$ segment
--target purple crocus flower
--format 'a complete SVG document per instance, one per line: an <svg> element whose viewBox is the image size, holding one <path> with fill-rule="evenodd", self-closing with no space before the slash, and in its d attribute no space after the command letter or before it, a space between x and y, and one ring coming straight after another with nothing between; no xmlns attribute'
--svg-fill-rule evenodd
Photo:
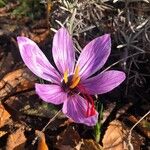
<svg viewBox="0 0 150 150"><path fill-rule="evenodd" d="M35 42L25 37L19 37L17 38L20 51L23 60L29 69L36 75L41 78L50 82L50 84L42 84L36 83L35 86L36 92L40 97L40 98L46 102L55 104L56 105L63 104L62 110L65 115L70 118L77 123L82 123L91 126L95 125L98 119L98 113L95 109L93 100L90 95L101 94L105 93L110 91L119 85L123 82L125 78L124 72L112 70L106 71L95 76L91 76L101 68L102 68L110 54L111 48L111 42L110 35L106 34L97 38L93 40L84 47L75 65L75 51L73 46L73 42L68 32L65 28L60 28L57 32L54 37L53 41L53 45L52 52L54 61L57 67L57 69L54 68L40 49Z"/></svg>

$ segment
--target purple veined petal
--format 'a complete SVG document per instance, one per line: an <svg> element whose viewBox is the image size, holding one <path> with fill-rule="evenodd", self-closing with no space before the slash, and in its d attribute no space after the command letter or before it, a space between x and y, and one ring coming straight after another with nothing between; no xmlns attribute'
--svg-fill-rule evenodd
<svg viewBox="0 0 150 150"><path fill-rule="evenodd" d="M36 92L43 101L57 105L58 105L64 102L67 98L67 93L65 93L59 85L49 84L40 84L36 83L35 86L35 88Z"/></svg>
<svg viewBox="0 0 150 150"><path fill-rule="evenodd" d="M72 73L74 69L75 57L75 51L73 47L73 42L71 38L71 37L66 29L62 27L62 28L57 31L54 37L53 42L53 46L52 50L54 61L58 69L61 72L62 76L67 69L68 71L68 73Z"/></svg>
<svg viewBox="0 0 150 150"><path fill-rule="evenodd" d="M81 83L82 85L90 95L101 94L106 93L112 90L118 86L125 80L126 76L124 72L120 71L110 70L111 71L107 71L98 75L94 77L89 78L85 80Z"/></svg>
<svg viewBox="0 0 150 150"><path fill-rule="evenodd" d="M97 123L98 119L98 112L96 111L95 115L89 117L88 118L86 114L87 110L88 107L87 102L84 98L78 95L73 95L69 97L68 98L65 102L64 100L63 108L62 110L65 115L73 120L74 122L79 123L86 124L88 126L93 126ZM91 108L91 105L90 106Z"/></svg>
<svg viewBox="0 0 150 150"><path fill-rule="evenodd" d="M21 56L23 60L26 65L33 73L39 77L51 82L59 83L61 79L59 78L61 78L59 74L56 69L52 66L44 54L40 49L35 42L26 37L17 37L18 44Z"/></svg>
<svg viewBox="0 0 150 150"><path fill-rule="evenodd" d="M110 54L111 48L111 39L109 34L104 34L106 35L101 36L97 38L96 38L86 45L82 51L77 62L77 65L75 66L78 66L80 70L80 73L79 73L82 79L83 80L87 78L93 74L101 68L105 63L107 59Z"/></svg>

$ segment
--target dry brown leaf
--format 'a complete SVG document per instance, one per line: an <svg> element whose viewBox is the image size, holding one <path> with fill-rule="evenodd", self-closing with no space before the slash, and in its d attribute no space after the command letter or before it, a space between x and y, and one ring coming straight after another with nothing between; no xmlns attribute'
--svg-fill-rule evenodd
<svg viewBox="0 0 150 150"><path fill-rule="evenodd" d="M21 129L21 127L14 132L15 133L10 134L7 140L6 149L7 150L24 150L25 148L26 136L25 138L24 132L24 128L22 127Z"/></svg>
<svg viewBox="0 0 150 150"><path fill-rule="evenodd" d="M30 38L36 42L37 43L39 43L45 40L48 35L50 34L49 30L45 29L44 32L41 33L37 35L38 34L30 33ZM41 29L40 28L40 30L41 30Z"/></svg>
<svg viewBox="0 0 150 150"><path fill-rule="evenodd" d="M0 127L4 126L6 122L7 122L10 117L10 115L5 109L1 103L0 108Z"/></svg>
<svg viewBox="0 0 150 150"><path fill-rule="evenodd" d="M56 147L60 150L100 150L101 146L94 141L90 139L91 140L83 140L82 138L82 141L79 135L72 126L68 126L67 129L58 136L57 135L58 142L57 140Z"/></svg>
<svg viewBox="0 0 150 150"><path fill-rule="evenodd" d="M10 94L26 90L34 87L34 82L32 81L35 81L35 77L33 75L27 68L22 68L24 69L19 69L9 73L5 76L4 77L0 82L0 98L2 98Z"/></svg>
<svg viewBox="0 0 150 150"><path fill-rule="evenodd" d="M85 139L85 140L82 140L82 142L78 143L80 144L79 146L76 146L76 150L102 150L102 147L97 143L94 140L91 139ZM82 145L80 146L80 145Z"/></svg>
<svg viewBox="0 0 150 150"><path fill-rule="evenodd" d="M38 26L38 30L36 27L36 29L32 28L32 31L29 30L25 31L27 30L22 30L21 32L21 36L25 36L31 39L37 43L41 43L42 42L49 36L50 32L47 28L39 28Z"/></svg>
<svg viewBox="0 0 150 150"><path fill-rule="evenodd" d="M60 150L68 150L68 149L70 150L75 149L76 145L78 144L80 140L80 136L79 135L72 126L68 126L64 132L63 132L59 135L57 137L56 147Z"/></svg>
<svg viewBox="0 0 150 150"><path fill-rule="evenodd" d="M127 150L127 146L125 140L124 140L126 136L126 132L123 127L121 123L119 121L115 120L111 122L107 129L103 139L102 141L103 145L103 149L105 150L109 149L108 150L110 149L113 150Z"/></svg>
<svg viewBox="0 0 150 150"><path fill-rule="evenodd" d="M15 96L11 96L4 102L7 107L8 113L9 111L14 120L18 118L13 118L19 115L21 112L20 116L22 116L21 114L26 114L24 115L31 116L38 116L47 118L51 118L58 112L58 108L51 104L49 104L42 102L42 105L40 100L38 96L39 95L36 95L34 91L27 91L29 92L24 92L16 94ZM61 113L57 116L58 120L57 118L54 122L52 122L48 128L57 127L58 127L64 122L65 116L63 113Z"/></svg>
<svg viewBox="0 0 150 150"><path fill-rule="evenodd" d="M69 145L60 145L58 149L61 150L75 150L75 148L73 148Z"/></svg>
<svg viewBox="0 0 150 150"><path fill-rule="evenodd" d="M45 138L45 134L41 131L36 130L35 132L38 137L38 145L37 150L48 150L48 146L47 146Z"/></svg>

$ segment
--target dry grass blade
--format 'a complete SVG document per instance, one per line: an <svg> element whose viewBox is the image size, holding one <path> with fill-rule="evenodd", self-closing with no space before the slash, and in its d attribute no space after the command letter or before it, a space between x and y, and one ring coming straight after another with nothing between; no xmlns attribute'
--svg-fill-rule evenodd
<svg viewBox="0 0 150 150"><path fill-rule="evenodd" d="M130 150L134 150L134 148L132 142L131 143L132 132L137 125L138 127L138 125L144 118L150 114L150 111L148 111L141 119L136 122L130 130L129 133L128 139L128 143Z"/></svg>
<svg viewBox="0 0 150 150"><path fill-rule="evenodd" d="M143 134L149 138L150 138L150 129L148 128L146 128L146 124L150 125L148 124L150 124L148 121L144 120L142 120L137 126ZM138 121L138 119L134 116L132 115L127 118L133 123L136 124Z"/></svg>

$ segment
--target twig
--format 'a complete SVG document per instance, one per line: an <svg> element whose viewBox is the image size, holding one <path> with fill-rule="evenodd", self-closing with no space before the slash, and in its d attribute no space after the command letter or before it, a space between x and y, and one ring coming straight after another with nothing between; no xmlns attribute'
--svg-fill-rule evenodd
<svg viewBox="0 0 150 150"><path fill-rule="evenodd" d="M131 142L131 137L133 129L141 122L144 118L150 114L150 110L136 123L136 125L135 123L131 129L130 128L128 139L129 150L134 150L133 146Z"/></svg>
<svg viewBox="0 0 150 150"><path fill-rule="evenodd" d="M56 118L61 112L61 110L59 110L55 115L54 117L50 118L49 122L45 125L41 131L42 132L44 132L51 122L53 122ZM36 142L39 136L36 136L32 142L32 144L33 146Z"/></svg>
<svg viewBox="0 0 150 150"><path fill-rule="evenodd" d="M128 59L132 57L137 56L137 55L146 53L148 52L138 52L136 53L135 53L131 55L127 56L129 57L123 58L121 59L111 65L105 69L100 73L102 73L106 71L112 67L113 66L114 66L119 63L126 59Z"/></svg>
<svg viewBox="0 0 150 150"><path fill-rule="evenodd" d="M54 117L49 120L49 121L42 130L43 133L52 121L53 122L56 118L61 112L61 110L59 110L55 115Z"/></svg>

